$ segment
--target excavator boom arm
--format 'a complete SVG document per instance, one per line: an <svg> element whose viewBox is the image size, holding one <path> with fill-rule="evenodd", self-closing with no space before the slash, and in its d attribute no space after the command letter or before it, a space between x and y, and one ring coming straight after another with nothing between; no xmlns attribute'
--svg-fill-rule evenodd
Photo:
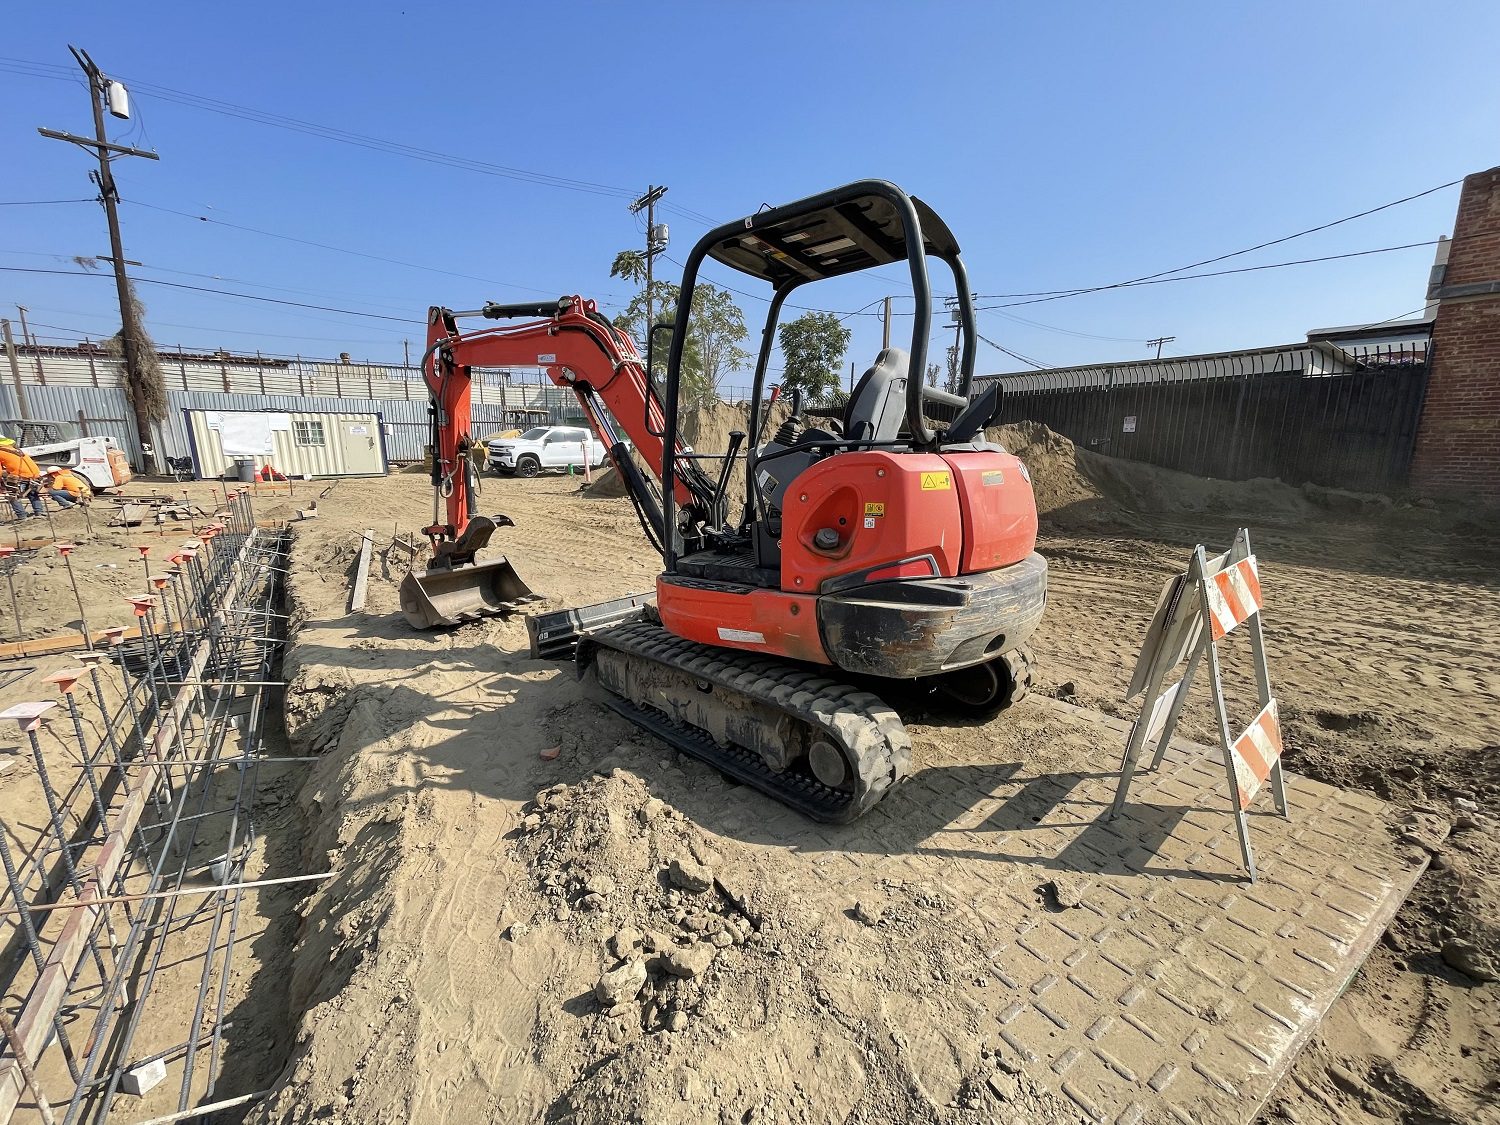
<svg viewBox="0 0 1500 1125"><path fill-rule="evenodd" d="M466 463L470 446L472 367L540 367L555 385L573 391L593 430L600 436L637 507L650 538L660 548L664 532L659 499L627 454L609 418L617 420L638 453L659 478L664 463L666 426L663 404L632 341L600 315L594 302L573 295L548 304L492 305L468 314L435 307L429 311L429 335L422 367L434 410L434 486L447 502L447 536L458 537L474 513L472 481ZM681 508L707 512L717 489L691 458L692 449L678 441L675 456L681 459L674 483L675 501ZM457 318L469 315L498 319L542 316L523 323L460 333Z"/></svg>

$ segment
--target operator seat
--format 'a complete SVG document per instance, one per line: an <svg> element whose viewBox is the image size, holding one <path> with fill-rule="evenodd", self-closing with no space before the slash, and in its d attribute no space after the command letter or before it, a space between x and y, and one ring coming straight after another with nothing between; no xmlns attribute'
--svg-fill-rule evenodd
<svg viewBox="0 0 1500 1125"><path fill-rule="evenodd" d="M910 357L905 350L893 347L883 349L876 358L874 365L863 374L850 396L843 421L844 440L886 442L895 441L905 420L907 383L909 375Z"/></svg>

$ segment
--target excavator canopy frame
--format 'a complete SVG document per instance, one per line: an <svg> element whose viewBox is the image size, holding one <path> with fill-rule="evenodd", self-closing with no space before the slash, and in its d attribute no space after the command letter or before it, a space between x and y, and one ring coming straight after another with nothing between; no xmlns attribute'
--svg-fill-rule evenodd
<svg viewBox="0 0 1500 1125"><path fill-rule="evenodd" d="M672 486L678 470L673 453L677 437L681 364L695 286L706 257L774 287L753 379L750 422L752 438L746 456L752 459L764 402L766 378L781 308L789 295L803 285L903 261L909 265L914 306L905 423L909 438L900 445L914 451L935 451L940 435L924 418L923 402L936 399L954 406L968 403L973 379L977 336L973 300L958 243L945 222L925 203L889 181L868 178L781 206L765 209L707 232L685 260L663 394L667 428L663 441L668 453L662 468L666 526L674 525ZM949 266L956 289L961 341L960 378L956 396L927 389L923 379L931 321L931 291L927 261L932 256ZM755 509L756 473L747 471L747 503ZM849 441L834 443L849 448L870 448L878 442ZM676 567L671 543L664 552L669 573Z"/></svg>

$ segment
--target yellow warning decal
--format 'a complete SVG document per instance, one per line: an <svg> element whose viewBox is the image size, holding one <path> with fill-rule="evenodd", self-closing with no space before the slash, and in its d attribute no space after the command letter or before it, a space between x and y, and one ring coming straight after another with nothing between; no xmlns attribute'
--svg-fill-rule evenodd
<svg viewBox="0 0 1500 1125"><path fill-rule="evenodd" d="M921 473L920 488L925 491L940 490L951 490L951 478L949 472L945 471Z"/></svg>
<svg viewBox="0 0 1500 1125"><path fill-rule="evenodd" d="M868 516L884 517L885 513L885 503L866 502L864 506L864 514Z"/></svg>

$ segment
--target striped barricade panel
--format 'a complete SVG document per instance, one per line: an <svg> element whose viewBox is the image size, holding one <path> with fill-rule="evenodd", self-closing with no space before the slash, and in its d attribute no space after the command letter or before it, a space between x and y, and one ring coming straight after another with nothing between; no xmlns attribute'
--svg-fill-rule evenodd
<svg viewBox="0 0 1500 1125"><path fill-rule="evenodd" d="M1260 787L1269 777L1283 750L1276 699L1272 699L1232 745L1231 756L1237 785L1240 809L1248 809Z"/></svg>
<svg viewBox="0 0 1500 1125"><path fill-rule="evenodd" d="M1226 567L1209 578L1205 585L1210 613L1211 635L1215 641L1221 639L1262 608L1262 597L1255 557L1252 555Z"/></svg>

